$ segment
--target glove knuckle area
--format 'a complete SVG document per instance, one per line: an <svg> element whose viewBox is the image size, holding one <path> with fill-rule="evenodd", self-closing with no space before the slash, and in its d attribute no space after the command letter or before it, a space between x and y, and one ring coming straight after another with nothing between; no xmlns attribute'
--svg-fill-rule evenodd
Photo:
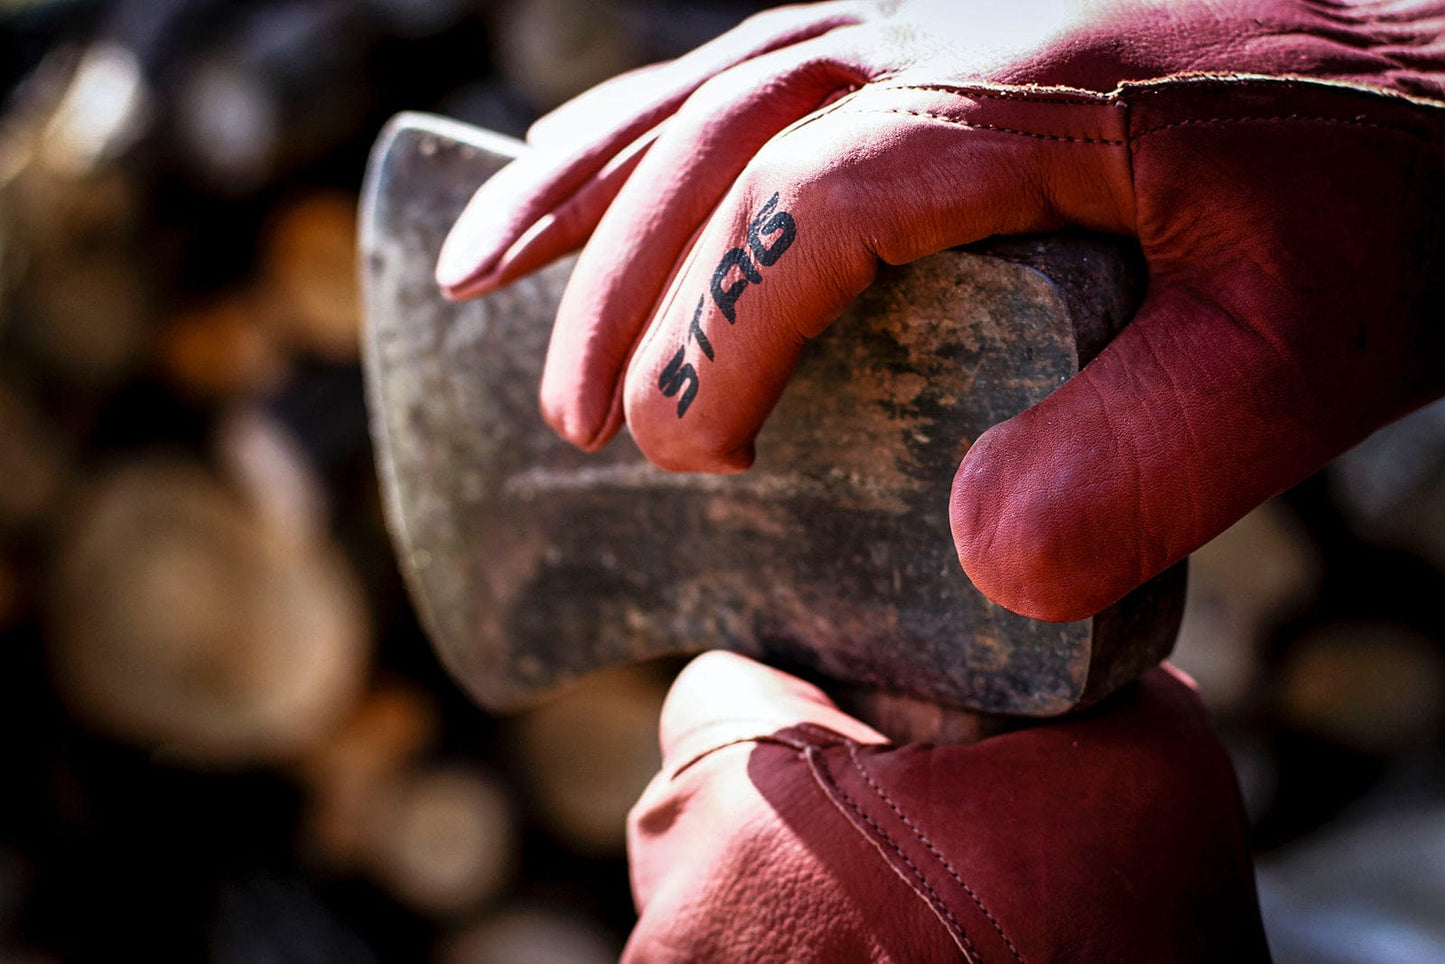
<svg viewBox="0 0 1445 964"><path fill-rule="evenodd" d="M908 214L934 211L934 231L922 237L912 224L899 240L906 246L896 253L879 252L889 261L904 260L938 248L996 234L1052 230L1065 223L1121 233L1132 226L1132 190L1128 165L1126 111L1116 97L1075 90L1025 89L985 84L942 84L905 74L861 92L845 109L881 129L878 139L909 159L908 176L919 188Z"/></svg>
<svg viewBox="0 0 1445 964"><path fill-rule="evenodd" d="M792 47L771 52L718 73L699 86L677 113L680 122L706 128L715 116L728 114L745 115L749 125L755 129L775 131L817 108L842 90L852 87L863 79L863 70L853 63L847 45L850 27L837 32L810 39Z"/></svg>
<svg viewBox="0 0 1445 964"><path fill-rule="evenodd" d="M675 62L677 70L700 69L699 82L678 111L678 120L705 128L711 115L730 112L747 114L758 126L769 127L768 117L787 115L784 124L800 115L799 98L807 110L818 105L835 89L851 84L858 76L860 69L850 63L851 48L840 37L863 18L858 5L851 3L822 4L766 10L749 18L728 34ZM703 63L690 64L694 57Z"/></svg>
<svg viewBox="0 0 1445 964"><path fill-rule="evenodd" d="M861 22L870 15L875 4L862 0L831 0L822 3L798 2L785 4L755 13L747 17L730 33L776 38L778 43L795 36L809 36L821 29Z"/></svg>
<svg viewBox="0 0 1445 964"><path fill-rule="evenodd" d="M887 214L880 203L892 195L878 177L875 157L890 146L882 125L862 120L842 109L845 100L807 116L777 135L759 151L742 177L753 196L776 190L779 183L790 185L795 197L806 195L810 206L833 222L848 225L863 215L882 216ZM904 160L904 152L883 161L896 191L900 181L908 183L901 166L915 164L922 157Z"/></svg>

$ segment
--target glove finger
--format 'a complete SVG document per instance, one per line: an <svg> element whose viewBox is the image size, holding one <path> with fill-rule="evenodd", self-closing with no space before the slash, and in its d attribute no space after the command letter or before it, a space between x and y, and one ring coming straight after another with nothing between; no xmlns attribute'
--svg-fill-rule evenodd
<svg viewBox="0 0 1445 964"><path fill-rule="evenodd" d="M1049 230L1067 223L1090 223L1091 211L1060 208L1051 185L1053 170L1095 170L1100 146L1090 143L1049 143L1037 137L956 123L907 109L857 109L870 90L785 132L761 152L707 225L629 365L625 395L626 419L635 440L651 462L671 470L728 472L744 470L753 459L753 439L784 388L807 339L818 335L874 277L879 259L898 264L943 248L997 234Z"/></svg>
<svg viewBox="0 0 1445 964"><path fill-rule="evenodd" d="M445 296L458 300L487 293L514 277L516 272L501 272L498 267L521 260L516 253L508 259L510 250L545 216L572 203L572 210L595 219L605 208L607 184L615 184L616 169L609 178L606 171L615 159L625 166L630 156L640 154L654 125L645 122L661 118L639 117L615 130L612 140L528 151L488 179L475 193L453 225L439 253L435 277ZM604 185L598 190L599 175Z"/></svg>
<svg viewBox="0 0 1445 964"><path fill-rule="evenodd" d="M1266 499L1297 482L1365 434L1370 420L1352 409L1362 401L1339 390L1351 377L1339 364L1304 364L1315 352L1299 350L1206 298L1156 282L1134 321L1084 370L1035 407L984 432L960 463L951 498L951 522L961 564L979 590L1012 611L1043 620L1075 620L1094 614L1205 543Z"/></svg>
<svg viewBox="0 0 1445 964"><path fill-rule="evenodd" d="M735 653L714 650L695 659L677 677L664 704L659 723L664 774L670 774L716 748L771 734L788 727L807 723L821 726L862 743L879 744L889 742L881 733L841 711L826 694L808 682Z"/></svg>
<svg viewBox="0 0 1445 964"><path fill-rule="evenodd" d="M1095 613L1218 534L1260 502L1296 483L1375 429L1442 392L1437 316L1424 306L1438 302L1442 184L1433 133L1424 148L1406 111L1391 117L1403 126L1325 122L1234 124L1205 136L1188 124L1164 124L1135 105L1132 156L1138 192L1137 229L1150 269L1149 294L1134 320L1096 360L1044 402L983 434L962 461L952 497L952 521L961 563L980 590L1010 609L1041 619L1071 620ZM1254 108L1271 120L1282 111L1271 101Z"/></svg>
<svg viewBox="0 0 1445 964"><path fill-rule="evenodd" d="M607 139L616 117L652 113L661 118L669 115L706 80L732 67L759 56L824 34L838 27L862 22L868 10L856 0L779 8L754 15L727 32L672 61L648 65L616 76L573 98L535 121L525 135L528 145L546 147Z"/></svg>
<svg viewBox="0 0 1445 964"><path fill-rule="evenodd" d="M498 288L541 268L580 247L592 233L603 214L651 147L660 132L660 126L642 136L610 160L574 193L534 223L497 259L484 277L467 283L461 291L445 289L445 293L452 298L467 297Z"/></svg>
<svg viewBox="0 0 1445 964"><path fill-rule="evenodd" d="M539 147L483 183L456 221L439 255L435 279L448 297L461 299L492 291L516 274L497 275L495 268L504 255L537 221L586 185L613 157L663 122L710 76L766 52L792 45L860 19L861 4L850 2L818 8L790 8L758 15L724 36L669 65L625 75L580 96L542 120L528 138ZM606 206L588 208L596 215Z"/></svg>
<svg viewBox="0 0 1445 964"><path fill-rule="evenodd" d="M621 425L620 385L628 358L674 271L696 233L760 147L779 131L865 78L848 44L849 35L843 30L747 62L708 81L669 122L607 210L577 264L560 304L539 392L544 416L564 438L585 449L601 447Z"/></svg>

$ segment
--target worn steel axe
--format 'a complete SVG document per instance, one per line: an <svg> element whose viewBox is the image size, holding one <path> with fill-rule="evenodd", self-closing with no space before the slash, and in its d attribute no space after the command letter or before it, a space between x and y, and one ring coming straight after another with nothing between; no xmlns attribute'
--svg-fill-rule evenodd
<svg viewBox="0 0 1445 964"><path fill-rule="evenodd" d="M446 664L477 699L492 711L515 711L591 669L665 654L731 648L854 693L886 694L882 699L1000 714L1049 716L1092 703L1160 661L1172 646L1182 606L1184 571L1173 569L1091 619L1062 624L1033 621L994 605L972 586L956 561L948 520L948 495L958 461L981 431L1044 398L1105 344L1130 315L1138 274L1124 246L1105 240L1066 238L996 244L982 251L948 251L880 274L878 280L809 351L759 438L755 466L740 476L670 474L650 466L624 433L600 454L585 454L560 441L542 421L535 396L553 317L573 262L569 259L486 297L458 305L444 300L431 280L438 249L456 215L481 182L524 149L515 141L438 117L404 113L388 125L370 159L361 214L367 384L388 521L415 601Z"/></svg>

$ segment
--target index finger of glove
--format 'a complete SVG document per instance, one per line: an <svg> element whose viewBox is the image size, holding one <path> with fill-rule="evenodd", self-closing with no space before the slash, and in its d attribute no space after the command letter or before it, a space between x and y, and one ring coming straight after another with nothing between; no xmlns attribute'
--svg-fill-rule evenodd
<svg viewBox="0 0 1445 964"><path fill-rule="evenodd" d="M604 445L622 424L620 389L627 363L679 263L700 229L758 150L779 131L865 79L853 31L843 30L755 59L716 76L696 92L669 123L610 206L576 264L559 307L540 386L540 400L546 420L566 439L588 450Z"/></svg>
<svg viewBox="0 0 1445 964"><path fill-rule="evenodd" d="M807 339L819 335L875 276L878 262L901 263L946 247L1000 234L1048 230L1066 224L1116 224L1115 186L1106 173L1121 163L1122 146L1101 138L1048 139L965 119L984 98L944 95L961 112L959 119L914 107L906 93L864 91L784 131L759 153L701 233L629 366L624 395L627 423L644 455L662 468L685 471L739 471L752 462L752 442L786 384ZM1084 204L1059 205L1058 178L1066 170L1069 177L1099 178L1101 191L1074 191Z"/></svg>

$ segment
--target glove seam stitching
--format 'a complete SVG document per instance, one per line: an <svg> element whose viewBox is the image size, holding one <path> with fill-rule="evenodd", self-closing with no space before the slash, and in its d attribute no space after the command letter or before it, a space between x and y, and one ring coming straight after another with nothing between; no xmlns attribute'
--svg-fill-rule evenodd
<svg viewBox="0 0 1445 964"><path fill-rule="evenodd" d="M1012 90L998 90L939 84L908 84L904 85L886 85L890 89L950 93L968 97L976 97L996 100L1076 106L1105 107L1121 106L1116 95L1100 95L1094 98L1080 96L1072 97L1053 94L1042 96L1031 93L1028 89Z"/></svg>
<svg viewBox="0 0 1445 964"><path fill-rule="evenodd" d="M803 748L803 754L818 778L838 801L848 808L862 821L907 865L913 876L927 893L929 903L957 933L964 946L965 954L975 960L982 961L982 957L974 943L951 909L930 883L922 870L904 851L879 823L872 818L856 801L843 790L819 756L818 747L810 745Z"/></svg>
<svg viewBox="0 0 1445 964"><path fill-rule="evenodd" d="M936 120L968 129L985 130L1060 142L1079 143L1114 146L1126 146L1128 141L1121 139L1100 138L1054 134L1004 127L996 125L966 122L946 115L925 111L901 108L865 108L852 107L840 112L862 114L903 114Z"/></svg>
<svg viewBox="0 0 1445 964"><path fill-rule="evenodd" d="M1438 112L1445 104L1439 97L1414 94L1388 86L1379 86L1359 81L1294 74L1208 73L1183 72L1150 79L1124 81L1109 95L1127 98L1146 97L1163 97L1183 89L1210 89L1229 92L1241 90L1264 90L1274 87L1299 86L1314 91L1353 97L1364 101L1426 108Z"/></svg>
<svg viewBox="0 0 1445 964"><path fill-rule="evenodd" d="M963 890L989 921L1019 963L1024 964L1022 956L997 919L947 859L924 833L895 803L865 769L859 757L857 745L849 743L848 751L854 767L867 784L924 846Z"/></svg>
<svg viewBox="0 0 1445 964"><path fill-rule="evenodd" d="M1192 118L1173 122L1146 129L1132 135L1130 139L1135 141L1151 135L1174 129L1192 126L1222 126L1248 124L1276 124L1293 123L1387 130L1406 135L1422 141L1429 141L1420 132L1404 126L1355 118L1343 118L1324 115L1306 115L1291 114L1260 117L1237 116L1229 117Z"/></svg>

